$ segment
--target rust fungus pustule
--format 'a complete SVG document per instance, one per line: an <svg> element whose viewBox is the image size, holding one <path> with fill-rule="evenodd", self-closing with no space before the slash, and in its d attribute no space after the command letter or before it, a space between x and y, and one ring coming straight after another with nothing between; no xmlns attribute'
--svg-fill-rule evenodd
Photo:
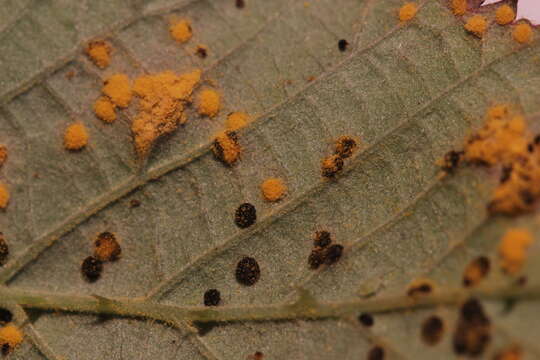
<svg viewBox="0 0 540 360"><path fill-rule="evenodd" d="M98 118L106 123L110 123L114 122L117 118L115 110L116 106L108 97L103 96L98 98L94 104L94 112Z"/></svg>
<svg viewBox="0 0 540 360"><path fill-rule="evenodd" d="M444 334L444 324L441 318L436 315L432 315L423 321L421 329L421 337L425 344L432 346L438 344L441 340Z"/></svg>
<svg viewBox="0 0 540 360"><path fill-rule="evenodd" d="M215 89L208 88L201 91L198 96L197 103L197 108L200 115L207 116L211 118L217 115L221 107L221 96Z"/></svg>
<svg viewBox="0 0 540 360"><path fill-rule="evenodd" d="M225 125L228 130L235 131L240 129L243 128L248 125L250 121L250 117L247 113L239 111L237 112L233 112L228 115L226 120Z"/></svg>
<svg viewBox="0 0 540 360"><path fill-rule="evenodd" d="M94 252L94 256L99 260L103 262L108 261L115 261L119 259L121 255L121 247L116 237L116 235L110 232L101 232L97 237L94 243L95 247Z"/></svg>
<svg viewBox="0 0 540 360"><path fill-rule="evenodd" d="M452 11L454 15L459 16L463 15L466 13L468 4L467 5L467 0L450 0L450 4Z"/></svg>
<svg viewBox="0 0 540 360"><path fill-rule="evenodd" d="M89 136L86 127L81 123L77 122L72 124L67 127L64 133L64 147L68 150L75 151L80 150L86 146L88 142Z"/></svg>
<svg viewBox="0 0 540 360"><path fill-rule="evenodd" d="M89 58L98 68L103 69L107 67L110 63L111 59L111 53L112 49L110 45L104 41L100 40L96 40L89 43L86 49L86 53Z"/></svg>
<svg viewBox="0 0 540 360"><path fill-rule="evenodd" d="M100 260L93 256L89 256L84 259L81 265L81 272L85 280L90 283L96 282L101 276L103 269L103 264Z"/></svg>
<svg viewBox="0 0 540 360"><path fill-rule="evenodd" d="M491 267L489 258L483 256L479 256L474 259L469 263L465 269L463 276L463 285L466 287L472 287L478 285L489 273Z"/></svg>
<svg viewBox="0 0 540 360"><path fill-rule="evenodd" d="M467 21L464 26L465 29L470 33L480 38L484 35L488 27L488 25L487 21L483 16L479 15L475 15L470 18Z"/></svg>
<svg viewBox="0 0 540 360"><path fill-rule="evenodd" d="M111 76L105 80L104 85L102 89L102 93L109 97L114 104L122 108L126 107L130 104L132 97L132 91L129 78L126 74L118 73Z"/></svg>
<svg viewBox="0 0 540 360"><path fill-rule="evenodd" d="M403 4L399 11L399 18L402 22L411 20L415 17L418 10L418 5L414 2L410 2Z"/></svg>
<svg viewBox="0 0 540 360"><path fill-rule="evenodd" d="M191 39L192 35L192 29L190 21L186 19L182 19L177 21L173 21L169 28L170 33L174 40L175 40L179 43L184 43Z"/></svg>
<svg viewBox="0 0 540 360"><path fill-rule="evenodd" d="M6 162L8 155L8 150L6 146L4 145L0 145L0 168Z"/></svg>
<svg viewBox="0 0 540 360"><path fill-rule="evenodd" d="M261 271L258 262L254 258L250 257L245 257L237 263L235 274L236 279L241 285L248 286L252 286L260 280Z"/></svg>
<svg viewBox="0 0 540 360"><path fill-rule="evenodd" d="M520 229L509 229L501 240L498 249L499 256L501 260L501 266L504 271L509 274L516 274L522 269L527 257L527 249L530 247L534 240L532 235L528 230Z"/></svg>
<svg viewBox="0 0 540 360"><path fill-rule="evenodd" d="M490 320L485 314L481 303L475 299L469 299L461 306L460 315L453 338L453 345L455 353L458 355L474 357L482 355L487 347L491 340L491 331Z"/></svg>
<svg viewBox="0 0 540 360"><path fill-rule="evenodd" d="M338 155L332 155L322 160L321 166L322 176L329 178L333 178L343 169L344 163L343 158Z"/></svg>
<svg viewBox="0 0 540 360"><path fill-rule="evenodd" d="M287 188L284 182L281 178L267 178L261 185L261 191L264 199L270 202L274 202L278 201L284 197L287 190Z"/></svg>
<svg viewBox="0 0 540 360"><path fill-rule="evenodd" d="M349 158L354 153L358 146L357 141L353 138L349 136L340 136L342 137L338 138L335 144L335 154L339 156L343 159Z"/></svg>
<svg viewBox="0 0 540 360"><path fill-rule="evenodd" d="M222 162L227 165L233 165L240 157L242 149L238 141L238 137L235 131L225 131L218 134L215 138L212 146L212 150L215 157Z"/></svg>
<svg viewBox="0 0 540 360"><path fill-rule="evenodd" d="M24 336L22 331L16 326L12 324L8 324L0 328L0 345L2 349L3 354L6 355L13 351L14 349L22 343Z"/></svg>
<svg viewBox="0 0 540 360"><path fill-rule="evenodd" d="M496 14L495 18L496 22L500 25L505 25L509 24L514 21L515 17L515 12L512 7L506 4L502 4L496 11Z"/></svg>

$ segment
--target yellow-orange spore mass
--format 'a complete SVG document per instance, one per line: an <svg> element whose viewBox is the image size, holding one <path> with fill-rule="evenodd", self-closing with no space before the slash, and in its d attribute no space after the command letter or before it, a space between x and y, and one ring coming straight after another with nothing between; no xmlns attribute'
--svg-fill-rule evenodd
<svg viewBox="0 0 540 360"><path fill-rule="evenodd" d="M515 11L509 5L505 4L499 7L496 12L495 17L496 22L500 25L505 25L510 23L514 21L515 17Z"/></svg>
<svg viewBox="0 0 540 360"><path fill-rule="evenodd" d="M181 43L187 42L192 36L192 29L189 21L187 20L182 20L175 22L171 25L169 29L172 37L178 42Z"/></svg>
<svg viewBox="0 0 540 360"><path fill-rule="evenodd" d="M75 123L68 126L65 131L64 136L64 147L68 150L79 150L86 146L88 142L89 136L86 127L81 123Z"/></svg>
<svg viewBox="0 0 540 360"><path fill-rule="evenodd" d="M454 15L460 16L465 14L467 9L467 0L451 0L450 4Z"/></svg>
<svg viewBox="0 0 540 360"><path fill-rule="evenodd" d="M120 258L121 252L121 247L114 234L110 232L103 232L98 235L95 241L95 248L94 253L95 257L101 261L115 261Z"/></svg>
<svg viewBox="0 0 540 360"><path fill-rule="evenodd" d="M274 202L279 200L284 197L287 188L283 180L279 178L267 178L261 185L261 189L263 196L267 201Z"/></svg>
<svg viewBox="0 0 540 360"><path fill-rule="evenodd" d="M469 162L492 166L497 165L502 167L503 173L500 184L495 190L488 209L493 213L513 214L531 211L535 208L536 201L540 196L540 152L539 145L531 136L524 118L520 115L512 114L507 105L498 105L491 108L487 113L485 125L470 137L465 147L464 158Z"/></svg>
<svg viewBox="0 0 540 360"><path fill-rule="evenodd" d="M399 11L399 17L400 21L408 21L412 19L416 14L418 10L418 7L416 3L412 2L408 2L401 7Z"/></svg>
<svg viewBox="0 0 540 360"><path fill-rule="evenodd" d="M485 33L488 27L488 25L487 21L483 16L479 15L475 15L468 19L464 26L467 31L477 36L478 37L482 37Z"/></svg>
<svg viewBox="0 0 540 360"><path fill-rule="evenodd" d="M212 148L214 155L225 164L230 165L234 164L239 158L241 153L241 148L238 142L237 136L235 132L231 131L225 131L220 133L215 137L214 142Z"/></svg>
<svg viewBox="0 0 540 360"><path fill-rule="evenodd" d="M3 350L5 345L7 352L13 351L12 350L22 343L24 335L20 329L16 325L8 324L0 328L0 346Z"/></svg>
<svg viewBox="0 0 540 360"><path fill-rule="evenodd" d="M105 82L102 92L109 97L114 104L120 107L124 108L128 106L131 101L132 95L132 91L129 79L127 75L123 74L114 74L108 78Z"/></svg>
<svg viewBox="0 0 540 360"><path fill-rule="evenodd" d="M230 130L235 131L240 129L244 127L249 123L250 119L249 115L243 112L234 112L229 114L226 120L225 124L227 129Z"/></svg>
<svg viewBox="0 0 540 360"><path fill-rule="evenodd" d="M215 90L211 89L205 89L200 92L198 99L198 110L199 114L210 117L213 117L217 115L220 109L221 105L221 97L219 93Z"/></svg>
<svg viewBox="0 0 540 360"><path fill-rule="evenodd" d="M495 357L494 355L494 360L519 360L523 359L523 350L518 346L516 345L512 345L496 353Z"/></svg>
<svg viewBox="0 0 540 360"><path fill-rule="evenodd" d="M103 96L103 97L98 98L94 104L94 111L97 117L107 123L113 123L116 119L115 104L113 104L109 98Z"/></svg>
<svg viewBox="0 0 540 360"><path fill-rule="evenodd" d="M0 167L6 162L8 155L8 150L6 146L4 145L0 145Z"/></svg>
<svg viewBox="0 0 540 360"><path fill-rule="evenodd" d="M86 52L91 61L99 68L106 68L110 64L110 60L111 48L106 42L102 41L94 41L89 43L86 49Z"/></svg>
<svg viewBox="0 0 540 360"><path fill-rule="evenodd" d="M5 209L7 206L9 202L10 196L9 190L7 188L5 184L1 183L0 184L0 209Z"/></svg>
<svg viewBox="0 0 540 360"><path fill-rule="evenodd" d="M490 270L490 262L488 258L483 256L481 256L474 259L469 263L465 269L463 277L463 286L470 287L478 285L488 274Z"/></svg>
<svg viewBox="0 0 540 360"><path fill-rule="evenodd" d="M519 43L524 44L529 43L532 39L533 31L530 25L526 23L521 23L523 24L518 24L514 29L512 33L512 36L515 41Z"/></svg>
<svg viewBox="0 0 540 360"><path fill-rule="evenodd" d="M184 108L186 104L191 98L192 92L199 82L202 71L197 69L183 74L178 75L171 71L166 71L152 75L141 76L135 80L133 88L135 95L139 98L138 113L134 119L131 128L134 138L135 148L140 156L147 154L154 142L161 136L172 132L176 129L178 125L186 122L187 118L184 113Z"/></svg>
<svg viewBox="0 0 540 360"><path fill-rule="evenodd" d="M527 250L533 242L532 234L529 231L521 229L509 229L501 240L498 248L498 252L501 259L501 266L504 271L510 274L518 273L522 268L526 260L527 254Z"/></svg>

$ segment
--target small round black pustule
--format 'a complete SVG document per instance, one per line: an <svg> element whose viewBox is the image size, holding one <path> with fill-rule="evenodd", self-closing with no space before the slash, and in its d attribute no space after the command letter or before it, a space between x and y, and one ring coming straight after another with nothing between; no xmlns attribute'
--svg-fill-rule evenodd
<svg viewBox="0 0 540 360"><path fill-rule="evenodd" d="M103 268L102 262L93 256L88 256L82 263L81 267L81 271L84 277L88 282L92 283L96 281L100 278Z"/></svg>
<svg viewBox="0 0 540 360"><path fill-rule="evenodd" d="M255 284L260 278L260 268L257 261L251 257L245 257L239 261L237 265L235 275L238 282L243 285L247 286L251 286Z"/></svg>
<svg viewBox="0 0 540 360"><path fill-rule="evenodd" d="M246 228L252 225L256 222L256 208L252 204L248 203L243 203L238 207L236 211L234 220L236 225L241 228Z"/></svg>

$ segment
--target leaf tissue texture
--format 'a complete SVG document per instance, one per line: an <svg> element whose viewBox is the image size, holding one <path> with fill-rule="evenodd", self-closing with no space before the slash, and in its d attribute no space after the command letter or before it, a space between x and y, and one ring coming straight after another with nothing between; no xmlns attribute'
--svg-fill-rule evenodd
<svg viewBox="0 0 540 360"><path fill-rule="evenodd" d="M495 25L493 8L472 9L463 17L455 17L447 0L420 0L415 18L400 23L398 15L402 0L246 0L243 7L232 0L49 0L4 0L0 6L0 141L10 152L0 171L0 178L10 192L9 204L0 214L0 229L9 247L9 257L0 270L0 305L13 312L15 322L24 332L24 341L7 356L16 359L256 359L259 351L265 359L365 359L383 349L385 359L458 359L454 335L464 322L462 304L471 297L477 298L485 317L481 325L490 336L479 358L490 359L511 346L518 346L525 359L540 359L538 314L540 310L540 224L536 212L516 217L491 216L485 208L499 180L501 169L462 165L445 175L436 163L450 150L461 150L467 137L483 125L486 111L495 104L507 104L524 116L532 132L540 132L540 36L535 28L531 42L521 45L512 40L512 26ZM131 79L168 70L178 74L202 68L204 86L215 88L221 96L220 113L211 118L197 114L195 103L184 110L188 122L158 141L143 161L135 154L130 127L137 110L135 99L127 109L116 108L117 119L111 124L99 120L92 110L106 78L122 72ZM527 250L527 259L520 273L512 277L501 270L497 244L509 228L524 228L536 239ZM213 138L224 129L228 113L245 111L253 121L236 131L243 153L231 167L217 161L212 151ZM104 232L114 234L122 249L118 260L104 262L100 278L91 284L81 274L81 261L94 254L95 237ZM312 270L308 263L316 231L329 231L333 243L344 247L340 258ZM335 141L343 135L356 139L358 146L333 179L321 176L321 161L334 154ZM62 147L64 130L75 121L85 124L89 142L81 151L69 152ZM490 259L491 269L477 286L463 287L463 272L479 255ZM109 66L98 69L84 53L89 41L105 40L112 50ZM491 23L482 40L464 31L463 23L474 11L482 11ZM268 178L281 178L287 186L287 195L274 203L263 199L260 185ZM193 36L185 43L177 43L169 33L170 23L188 18ZM256 208L256 221L245 229L235 225L235 210L245 202ZM258 280L249 286L236 280L237 263L248 256L257 262L248 272ZM407 297L407 286L416 279L428 279L433 286L431 294ZM443 323L426 343L423 325L434 315ZM216 288L221 296L217 306L204 307L204 293ZM357 320L361 313L372 315L371 327ZM199 44L206 49L205 56L196 55ZM340 51L339 40L346 40L348 45Z"/></svg>

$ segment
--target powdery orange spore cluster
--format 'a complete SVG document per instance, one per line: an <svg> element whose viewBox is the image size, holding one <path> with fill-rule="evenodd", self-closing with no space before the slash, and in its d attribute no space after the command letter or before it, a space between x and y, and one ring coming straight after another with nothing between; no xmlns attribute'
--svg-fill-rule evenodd
<svg viewBox="0 0 540 360"><path fill-rule="evenodd" d="M192 29L189 20L180 20L171 24L169 30L171 35L177 42L182 43L187 42L192 36Z"/></svg>
<svg viewBox="0 0 540 360"><path fill-rule="evenodd" d="M192 92L199 82L202 74L201 70L197 69L183 74L178 75L171 71L166 71L153 75L147 75L137 78L134 83L133 90L135 95L139 97L138 113L133 122L131 128L134 137L135 147L139 155L145 155L150 149L152 145L160 136L173 132L179 124L185 123L187 119L184 113L184 107L191 99Z"/></svg>
<svg viewBox="0 0 540 360"><path fill-rule="evenodd" d="M451 0L450 4L452 11L454 15L460 16L465 14L467 9L467 0Z"/></svg>
<svg viewBox="0 0 540 360"><path fill-rule="evenodd" d="M264 199L268 201L273 202L277 201L283 198L287 189L287 188L283 180L279 178L267 178L261 185L261 189Z"/></svg>
<svg viewBox="0 0 540 360"><path fill-rule="evenodd" d="M510 229L502 238L498 248L498 252L501 259L501 266L503 270L509 274L516 274L521 270L526 260L527 254L527 250L533 242L533 237L529 231L521 229Z"/></svg>
<svg viewBox="0 0 540 360"><path fill-rule="evenodd" d="M98 67L102 69L107 67L110 63L111 48L106 42L102 41L94 41L89 43L86 49L86 52L91 61Z"/></svg>
<svg viewBox="0 0 540 360"><path fill-rule="evenodd" d="M495 18L496 22L500 25L506 25L514 21L515 17L515 12L509 5L505 4L496 9Z"/></svg>
<svg viewBox="0 0 540 360"><path fill-rule="evenodd" d="M223 131L216 136L213 143L212 150L215 156L224 163L228 165L234 164L240 157L242 149L238 142L237 134L233 131Z"/></svg>
<svg viewBox="0 0 540 360"><path fill-rule="evenodd" d="M0 328L0 347L4 348L6 345L7 352L11 352L15 348L22 343L24 337L22 332L16 325L8 324Z"/></svg>
<svg viewBox="0 0 540 360"><path fill-rule="evenodd" d="M512 36L515 41L519 43L524 44L531 42L533 33L533 31L530 25L526 23L521 23L523 24L518 24L514 29L512 33Z"/></svg>
<svg viewBox="0 0 540 360"><path fill-rule="evenodd" d="M86 127L81 123L75 123L68 126L65 131L64 136L64 147L68 150L79 150L86 146L88 142L89 136Z"/></svg>
<svg viewBox="0 0 540 360"><path fill-rule="evenodd" d="M113 123L116 119L116 114L115 110L116 106L108 97L103 96L97 99L94 105L94 111L97 117L107 123Z"/></svg>
<svg viewBox="0 0 540 360"><path fill-rule="evenodd" d="M229 114L226 120L225 125L228 130L236 131L244 127L250 122L250 118L249 115L244 112L234 112Z"/></svg>
<svg viewBox="0 0 540 360"><path fill-rule="evenodd" d="M399 13L399 17L400 21L408 21L414 18L418 10L418 7L416 3L412 2L407 2L409 3L406 3L400 8Z"/></svg>
<svg viewBox="0 0 540 360"><path fill-rule="evenodd" d="M216 90L212 89L204 89L199 93L198 100L198 111L200 115L211 117L215 117L218 113L220 109L221 105L221 96Z"/></svg>
<svg viewBox="0 0 540 360"><path fill-rule="evenodd" d="M7 206L9 202L10 196L9 190L7 188L5 184L1 183L0 184L0 209L5 209Z"/></svg>
<svg viewBox="0 0 540 360"><path fill-rule="evenodd" d="M130 81L127 75L123 74L114 74L107 79L102 89L103 94L107 95L115 105L124 108L128 106L131 101L132 97L132 90L130 85Z"/></svg>
<svg viewBox="0 0 540 360"><path fill-rule="evenodd" d="M488 25L487 21L483 16L479 15L475 15L468 19L464 26L467 31L477 36L478 37L482 37L485 33L488 27Z"/></svg>

